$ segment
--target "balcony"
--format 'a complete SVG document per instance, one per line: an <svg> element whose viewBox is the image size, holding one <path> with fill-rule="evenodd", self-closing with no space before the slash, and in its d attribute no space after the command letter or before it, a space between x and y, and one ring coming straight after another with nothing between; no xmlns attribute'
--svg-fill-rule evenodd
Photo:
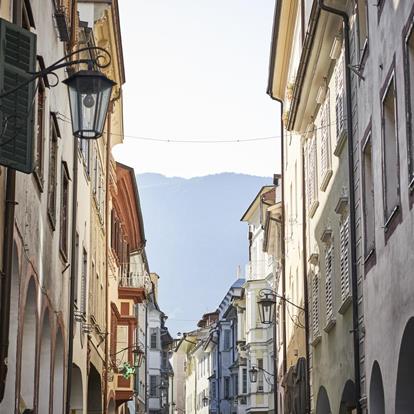
<svg viewBox="0 0 414 414"><path fill-rule="evenodd" d="M131 271L127 271L125 267L121 267L119 274L118 283L118 294L120 299L129 299L134 301L134 303L141 303L145 301L147 295L151 290L151 284L149 276L146 272Z"/></svg>

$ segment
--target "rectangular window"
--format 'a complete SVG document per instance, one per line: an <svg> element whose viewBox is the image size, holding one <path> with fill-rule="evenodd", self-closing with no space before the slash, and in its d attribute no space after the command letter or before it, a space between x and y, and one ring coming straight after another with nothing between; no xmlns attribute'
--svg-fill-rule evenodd
<svg viewBox="0 0 414 414"><path fill-rule="evenodd" d="M150 379L149 390L150 397L157 397L158 395L158 376L156 375L150 375Z"/></svg>
<svg viewBox="0 0 414 414"><path fill-rule="evenodd" d="M243 394L247 394L247 368L242 368L242 392Z"/></svg>
<svg viewBox="0 0 414 414"><path fill-rule="evenodd" d="M257 361L257 366L258 370L257 377L257 391L264 391L264 381L263 364L263 360L262 358L258 358Z"/></svg>
<svg viewBox="0 0 414 414"><path fill-rule="evenodd" d="M414 187L414 139L413 135L414 131L413 115L414 105L414 34L414 20L411 15L409 24L407 25L405 38L404 53L404 62L405 66L404 71L405 78L406 108L407 136L409 170L410 186L412 190Z"/></svg>
<svg viewBox="0 0 414 414"><path fill-rule="evenodd" d="M308 214L312 216L316 208L317 202L317 147L316 140L314 136L311 137L313 138L309 138L306 145L307 149L307 161L306 165L307 169L306 180L306 186Z"/></svg>
<svg viewBox="0 0 414 414"><path fill-rule="evenodd" d="M341 298L343 303L350 295L350 291L349 268L349 216L345 217L340 224L340 270L341 292Z"/></svg>
<svg viewBox="0 0 414 414"><path fill-rule="evenodd" d="M213 380L211 383L211 399L216 399L216 381Z"/></svg>
<svg viewBox="0 0 414 414"><path fill-rule="evenodd" d="M39 78L38 85L37 100L36 123L36 139L35 168L34 172L41 190L43 190L43 186L44 178L43 174L44 172L44 150L45 128L45 104L46 99L45 88L43 80Z"/></svg>
<svg viewBox="0 0 414 414"><path fill-rule="evenodd" d="M82 258L82 264L81 285L81 295L80 310L85 316L86 312L86 296L87 288L86 290L87 280L88 258L88 257L87 253L85 249L83 249Z"/></svg>
<svg viewBox="0 0 414 414"><path fill-rule="evenodd" d="M326 307L326 317L328 323L333 317L333 311L334 307L333 298L333 282L334 260L334 251L333 246L334 245L330 244L326 246L325 253L325 285Z"/></svg>
<svg viewBox="0 0 414 414"><path fill-rule="evenodd" d="M153 349L158 349L158 332L157 328L151 328L150 333L150 348Z"/></svg>
<svg viewBox="0 0 414 414"><path fill-rule="evenodd" d="M62 162L61 173L61 194L60 217L60 241L59 245L61 253L66 260L68 256L68 232L69 210L69 176L66 162Z"/></svg>
<svg viewBox="0 0 414 414"><path fill-rule="evenodd" d="M54 231L56 224L56 202L57 180L57 168L58 146L58 129L53 116L50 116L50 130L49 153L49 163L48 186L48 216L52 225Z"/></svg>
<svg viewBox="0 0 414 414"><path fill-rule="evenodd" d="M226 329L228 330L224 330L224 346L223 344L224 350L229 350L230 348L230 330Z"/></svg>
<svg viewBox="0 0 414 414"><path fill-rule="evenodd" d="M116 342L116 354L117 366L122 366L124 362L128 362L128 348L128 343L129 327L126 325L117 325Z"/></svg>
<svg viewBox="0 0 414 414"><path fill-rule="evenodd" d="M344 53L343 50L336 63L334 75L335 77L335 102L336 124L336 136L337 146L341 143L346 136L347 130L347 125L346 121L347 117L346 108L345 80L345 62Z"/></svg>
<svg viewBox="0 0 414 414"><path fill-rule="evenodd" d="M314 340L320 336L319 319L319 278L317 274L313 274L311 280L311 285L312 293L311 298L312 308L311 313L312 311L312 332Z"/></svg>
<svg viewBox="0 0 414 414"><path fill-rule="evenodd" d="M358 30L359 52L359 59L362 60L364 56L365 50L368 44L368 23L367 4L367 0L357 0L357 12Z"/></svg>
<svg viewBox="0 0 414 414"><path fill-rule="evenodd" d="M387 224L399 207L399 176L398 153L397 121L396 104L396 98L395 79L393 75L382 99L382 125L383 147L383 166L384 188L384 211L385 223Z"/></svg>
<svg viewBox="0 0 414 414"><path fill-rule="evenodd" d="M76 231L75 240L75 247L74 268L74 273L75 279L74 286L75 284L74 293L74 301L79 307L78 298L78 282L79 262L79 235Z"/></svg>
<svg viewBox="0 0 414 414"><path fill-rule="evenodd" d="M371 133L369 135L363 150L362 166L363 180L363 190L362 194L363 198L364 228L364 255L366 259L375 248L375 215L374 192L373 162L372 155Z"/></svg>
<svg viewBox="0 0 414 414"><path fill-rule="evenodd" d="M224 397L225 399L229 399L230 397L230 379L229 377L225 377L224 380Z"/></svg>
<svg viewBox="0 0 414 414"><path fill-rule="evenodd" d="M237 397L238 393L238 381L239 379L237 374L234 374L233 377L233 396L236 397Z"/></svg>
<svg viewBox="0 0 414 414"><path fill-rule="evenodd" d="M329 92L321 108L320 128L319 133L320 138L321 154L321 165L320 169L321 185L321 189L323 192L326 188L330 177L332 173L331 168L331 153L330 120L330 107Z"/></svg>

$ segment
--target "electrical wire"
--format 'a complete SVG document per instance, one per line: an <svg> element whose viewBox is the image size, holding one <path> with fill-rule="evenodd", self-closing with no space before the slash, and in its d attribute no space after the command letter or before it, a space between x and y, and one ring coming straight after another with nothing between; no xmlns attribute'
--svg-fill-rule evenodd
<svg viewBox="0 0 414 414"><path fill-rule="evenodd" d="M153 142L158 143L171 143L194 144L217 144L236 143L253 142L275 140L280 139L281 135L268 136L262 137L238 138L206 139L202 138L198 139L192 139L168 138L162 138L139 136L137 135L119 134L111 132L111 136L118 136L130 139L137 140ZM67 123L71 123L70 118L63 114L57 111L57 117L62 121ZM314 132L318 130L325 129L331 126L336 125L336 121L317 128L315 128L310 132Z"/></svg>

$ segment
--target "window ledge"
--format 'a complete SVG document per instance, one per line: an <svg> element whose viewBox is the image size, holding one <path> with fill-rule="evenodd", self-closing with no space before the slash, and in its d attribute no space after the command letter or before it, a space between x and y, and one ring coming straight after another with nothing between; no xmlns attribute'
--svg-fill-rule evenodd
<svg viewBox="0 0 414 414"><path fill-rule="evenodd" d="M321 342L321 338L322 338L320 333L318 332L319 333L315 334L311 343L312 346L315 347Z"/></svg>
<svg viewBox="0 0 414 414"><path fill-rule="evenodd" d="M349 292L345 298L344 298L340 307L338 311L341 315L343 315L345 314L347 310L350 306L352 302L352 297L350 293Z"/></svg>
<svg viewBox="0 0 414 414"><path fill-rule="evenodd" d="M396 205L388 218L385 222L384 225L385 232L387 232L389 230L390 224L391 224L393 220L396 216L400 209L400 206L398 205Z"/></svg>
<svg viewBox="0 0 414 414"><path fill-rule="evenodd" d="M308 214L311 219L314 215L319 205L319 201L315 200L311 205L309 209L309 210Z"/></svg>
<svg viewBox="0 0 414 414"><path fill-rule="evenodd" d="M336 146L334 150L334 155L338 157L340 157L341 154L344 147L344 145L347 139L347 131L345 127L341 132L337 140Z"/></svg>
<svg viewBox="0 0 414 414"><path fill-rule="evenodd" d="M328 321L324 329L325 332L328 333L333 329L336 324L336 319L332 316L331 316Z"/></svg>
<svg viewBox="0 0 414 414"><path fill-rule="evenodd" d="M322 179L322 184L321 182L320 189L321 191L325 191L333 174L333 173L332 169L328 169L325 173Z"/></svg>

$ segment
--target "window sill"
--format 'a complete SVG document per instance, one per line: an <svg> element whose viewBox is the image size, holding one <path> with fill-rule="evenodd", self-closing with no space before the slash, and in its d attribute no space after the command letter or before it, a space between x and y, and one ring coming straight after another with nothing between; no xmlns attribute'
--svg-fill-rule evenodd
<svg viewBox="0 0 414 414"><path fill-rule="evenodd" d="M320 190L322 191L325 191L333 174L333 173L332 169L328 169L325 173L323 177L322 182L320 186Z"/></svg>
<svg viewBox="0 0 414 414"><path fill-rule="evenodd" d="M344 147L345 143L347 139L347 132L346 128L344 128L339 135L338 139L337 140L336 146L334 150L334 155L338 157L340 157Z"/></svg>
<svg viewBox="0 0 414 414"><path fill-rule="evenodd" d="M319 205L319 201L315 200L311 205L308 212L309 217L312 218L314 215Z"/></svg>
<svg viewBox="0 0 414 414"><path fill-rule="evenodd" d="M321 338L322 338L320 333L318 332L319 333L315 334L313 339L311 343L312 346L315 347L321 342Z"/></svg>
<svg viewBox="0 0 414 414"><path fill-rule="evenodd" d="M350 293L349 292L345 298L344 298L340 307L338 311L341 315L343 315L345 314L347 310L350 306L352 302L352 297Z"/></svg>
<svg viewBox="0 0 414 414"><path fill-rule="evenodd" d="M335 327L336 323L336 319L332 316L331 316L326 325L324 329L325 332L328 333Z"/></svg>

